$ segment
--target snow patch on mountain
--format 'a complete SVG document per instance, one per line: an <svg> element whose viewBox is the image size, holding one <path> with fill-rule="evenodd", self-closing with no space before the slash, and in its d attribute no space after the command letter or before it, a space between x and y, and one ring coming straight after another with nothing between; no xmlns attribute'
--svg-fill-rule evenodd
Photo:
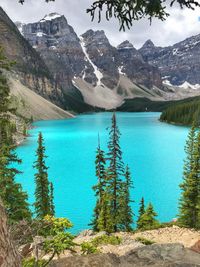
<svg viewBox="0 0 200 267"><path fill-rule="evenodd" d="M42 32L37 32L36 35L38 37L42 37L47 34L44 33Z"/></svg>
<svg viewBox="0 0 200 267"><path fill-rule="evenodd" d="M186 81L181 85L179 86L180 88L189 89L194 89L195 90L200 89L200 84L197 84L193 85Z"/></svg>
<svg viewBox="0 0 200 267"><path fill-rule="evenodd" d="M85 44L83 38L84 37L80 37L80 44L85 55L86 60L89 61L89 62L92 66L94 69L94 73L97 79L97 86L100 86L101 84L101 79L103 78L103 74L101 73L97 67L92 61L89 57L88 53L87 52L87 48L86 50Z"/></svg>
<svg viewBox="0 0 200 267"><path fill-rule="evenodd" d="M57 13L52 13L48 15L46 15L42 20L41 18L40 22L50 21L53 20L62 16L63 15L61 15Z"/></svg>
<svg viewBox="0 0 200 267"><path fill-rule="evenodd" d="M172 84L171 83L168 79L164 79L163 82L164 85L175 87L185 89L185 90L188 89L196 90L200 89L200 84L194 84L196 85L190 84L190 83L186 81L182 84L178 86L176 86ZM167 75L166 77L168 77Z"/></svg>
<svg viewBox="0 0 200 267"><path fill-rule="evenodd" d="M121 67L118 67L119 74L126 75L124 74L126 73L122 72L123 66L119 66Z"/></svg>
<svg viewBox="0 0 200 267"><path fill-rule="evenodd" d="M163 82L164 85L171 86L175 86L173 85L172 85L170 81L168 79L164 79Z"/></svg>

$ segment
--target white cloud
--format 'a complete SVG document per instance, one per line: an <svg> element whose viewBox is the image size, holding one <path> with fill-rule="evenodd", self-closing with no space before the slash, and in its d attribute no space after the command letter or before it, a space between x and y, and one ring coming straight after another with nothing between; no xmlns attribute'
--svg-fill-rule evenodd
<svg viewBox="0 0 200 267"><path fill-rule="evenodd" d="M109 22L103 20L99 25L96 21L92 23L88 14L86 14L86 8L89 7L93 0L57 0L48 4L43 0L26 0L26 4L21 5L15 0L1 0L1 5L13 21L32 22L37 21L44 17L47 14L53 12L57 12L65 15L68 21L79 35L91 28L95 30L100 29L105 30L106 34L113 45L117 45L121 42L127 39L131 41L138 49L147 39L151 39L156 45L163 46L171 45L192 35L199 34L200 23L199 19L200 13L200 8L198 8L194 11L186 9L181 10L177 6L169 9L171 16L164 22L154 19L150 27L148 20L143 20L135 23L131 30L127 30L126 32L119 32L119 26L117 21L113 19Z"/></svg>

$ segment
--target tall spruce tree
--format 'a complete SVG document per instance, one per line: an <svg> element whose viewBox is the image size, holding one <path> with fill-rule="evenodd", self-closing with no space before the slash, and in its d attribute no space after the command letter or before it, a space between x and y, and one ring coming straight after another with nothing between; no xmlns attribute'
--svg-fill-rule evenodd
<svg viewBox="0 0 200 267"><path fill-rule="evenodd" d="M6 211L8 215L9 222L14 222L19 221L25 219L29 220L31 217L31 213L29 209L28 201L28 197L26 193L22 189L21 185L15 181L15 176L21 173L14 167L12 167L14 163L16 165L22 162L18 159L13 147L14 146L2 144L0 146L0 188L1 188L0 192L0 196L5 207Z"/></svg>
<svg viewBox="0 0 200 267"><path fill-rule="evenodd" d="M120 135L121 135L116 121L116 117L115 112L112 117L112 122L111 127L109 132L108 153L109 168L108 166L109 174L109 191L111 198L111 210L113 219L114 231L115 232L117 232L119 228L119 225L121 221L121 212L120 207L121 195L123 192L123 185L122 178L124 174L124 165L122 159L122 153L119 141L120 139Z"/></svg>
<svg viewBox="0 0 200 267"><path fill-rule="evenodd" d="M10 222L18 221L24 219L30 219L31 215L28 204L27 199L27 195L22 189L21 185L15 181L16 175L21 173L13 166L22 162L17 156L15 152L15 147L14 142L12 136L12 123L10 119L10 113L11 111L9 107L10 101L9 97L10 91L6 78L3 74L2 69L9 69L10 64L4 55L1 47L0 49L0 185L1 189L0 192L0 196L7 212Z"/></svg>
<svg viewBox="0 0 200 267"><path fill-rule="evenodd" d="M92 222L90 225L92 225L95 231L106 231L110 233L115 232L119 230L125 231L129 231L132 229L133 217L133 212L130 205L131 201L130 193L130 189L132 185L131 177L128 165L125 171L124 166L122 159L122 153L119 142L120 137L120 133L116 121L116 117L115 112L112 117L112 124L109 133L108 152L105 160L104 151L101 150L100 145L100 141L97 150L95 165L96 165L96 175L98 179L98 184L92 188L95 190L97 199ZM106 164L108 161L108 167Z"/></svg>
<svg viewBox="0 0 200 267"><path fill-rule="evenodd" d="M185 148L186 158L184 166L183 181L180 185L182 192L179 204L179 210L178 221L182 226L187 227L196 227L197 222L198 218L197 206L198 202L199 188L198 189L199 184L200 174L200 164L199 160L200 154L199 134L196 139L196 128L194 122L189 133Z"/></svg>
<svg viewBox="0 0 200 267"><path fill-rule="evenodd" d="M92 221L90 224L93 228L94 231L98 231L99 229L98 224L98 220L101 208L104 204L102 203L105 198L105 195L103 198L103 196L105 189L106 184L105 165L106 165L105 154L100 145L100 139L98 135L98 145L96 153L95 167L96 169L96 176L98 180L98 181L97 185L93 186L93 190L95 191L96 201L96 205L94 209L94 212Z"/></svg>
<svg viewBox="0 0 200 267"><path fill-rule="evenodd" d="M140 205L138 213L137 228L138 229L140 229L140 221L141 217L145 212L145 208L144 199L143 196L140 202Z"/></svg>
<svg viewBox="0 0 200 267"><path fill-rule="evenodd" d="M198 214L194 214L198 217L197 218L195 227L198 229L200 229L200 131L198 131L198 136L197 134L195 149L194 148L195 152L195 161L196 165L197 179L198 177L197 182L197 191L198 193L197 198L196 213Z"/></svg>
<svg viewBox="0 0 200 267"><path fill-rule="evenodd" d="M128 231L128 232L132 230L133 218L134 214L130 204L132 202L130 193L130 189L133 188L133 183L131 179L131 175L130 170L128 164L126 167L124 177L125 175L125 181L122 182L122 190L120 206L120 214L121 220L119 229L123 231Z"/></svg>
<svg viewBox="0 0 200 267"><path fill-rule="evenodd" d="M35 182L36 186L35 193L35 199L36 199L34 204L35 208L36 217L40 219L43 219L46 215L50 215L52 211L51 210L51 203L49 187L48 172L47 174L48 167L46 166L45 159L47 157L45 154L45 150L44 141L41 131L38 136L38 147L36 153L37 160L35 162L33 167L38 171L35 174Z"/></svg>

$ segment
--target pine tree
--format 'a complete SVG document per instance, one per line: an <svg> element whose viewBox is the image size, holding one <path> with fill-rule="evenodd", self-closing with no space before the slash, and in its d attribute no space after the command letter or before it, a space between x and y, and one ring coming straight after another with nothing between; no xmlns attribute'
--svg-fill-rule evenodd
<svg viewBox="0 0 200 267"><path fill-rule="evenodd" d="M102 200L101 205L99 209L99 215L97 221L97 225L98 231L107 231L105 232L110 233L114 232L114 226L112 214L111 200L110 195L107 191L105 191L102 196Z"/></svg>
<svg viewBox="0 0 200 267"><path fill-rule="evenodd" d="M193 215L196 216L197 216L196 221L196 223L195 228L200 229L200 131L199 131L196 139L196 143L194 151L195 151L195 170L197 174L197 196L196 213Z"/></svg>
<svg viewBox="0 0 200 267"><path fill-rule="evenodd" d="M182 192L179 204L179 216L178 221L182 226L187 227L195 227L197 222L197 218L198 214L197 209L198 196L199 192L198 186L199 182L199 176L200 172L199 167L200 147L199 149L200 144L198 138L196 138L196 128L194 123L189 133L187 143L186 141L185 151L187 155L184 166L183 182L180 186Z"/></svg>
<svg viewBox="0 0 200 267"><path fill-rule="evenodd" d="M158 215L157 214L154 210L153 205L150 203L149 203L143 215L141 216L139 221L138 224L139 227L138 228L142 230L149 230L157 228L159 225L159 221L154 218Z"/></svg>
<svg viewBox="0 0 200 267"><path fill-rule="evenodd" d="M115 232L117 232L120 223L121 217L120 203L121 195L123 191L123 187L122 178L124 174L124 165L122 159L122 153L119 142L120 136L121 135L116 122L116 117L115 112L112 117L112 123L109 134L108 153L109 169L108 167L109 173L109 189L111 197L111 210L113 219L114 231Z"/></svg>
<svg viewBox="0 0 200 267"><path fill-rule="evenodd" d="M140 206L138 214L140 214L138 216L137 225L137 229L140 229L140 221L141 217L145 212L145 208L144 199L143 196L140 202Z"/></svg>
<svg viewBox="0 0 200 267"><path fill-rule="evenodd" d="M35 198L36 200L34 204L35 205L35 209L36 217L40 219L44 218L46 215L50 215L51 213L51 209L50 194L49 189L48 172L47 174L48 167L46 166L45 159L46 158L45 151L45 147L43 144L44 140L43 139L42 133L40 131L38 138L38 147L36 153L37 159L35 162L33 167L37 170L37 173L35 173L35 182L36 186L35 193Z"/></svg>
<svg viewBox="0 0 200 267"><path fill-rule="evenodd" d="M11 139L10 130L10 117L9 113L10 111L9 106L10 102L9 98L10 90L8 85L7 80L4 76L1 70L0 71L0 144L4 143L9 144L11 143L10 137ZM1 55L2 51L0 48L0 67L1 65Z"/></svg>
<svg viewBox="0 0 200 267"><path fill-rule="evenodd" d="M50 215L53 216L55 215L55 211L54 198L54 187L52 182L51 181L49 186L51 187L49 188L50 194Z"/></svg>
<svg viewBox="0 0 200 267"><path fill-rule="evenodd" d="M105 166L106 162L104 152L101 148L100 144L100 140L98 136L98 145L96 153L96 158L95 162L96 170L96 176L98 180L98 181L97 185L93 186L93 190L95 191L95 195L97 199L96 201L96 205L95 207L92 221L90 225L92 226L94 231L98 231L99 229L98 224L98 220L103 200L103 194L105 190L106 183Z"/></svg>
<svg viewBox="0 0 200 267"><path fill-rule="evenodd" d="M22 191L21 185L15 181L16 175L21 173L14 167L11 166L14 164L16 165L21 163L21 161L17 156L15 152L15 147L12 136L13 132L13 125L10 120L10 112L12 111L9 107L10 102L9 98L10 90L8 85L7 80L4 76L1 70L0 71L0 189L0 196L4 205L9 218L9 222L13 222L25 219L30 219L31 215L28 204L27 200L28 198L26 193ZM3 51L0 47L0 69L1 69L8 69L11 65L3 54Z"/></svg>
<svg viewBox="0 0 200 267"><path fill-rule="evenodd" d="M130 170L127 164L125 172L125 180L122 185L123 189L121 196L120 209L120 215L121 219L120 226L120 230L125 231L130 231L132 230L133 218L133 214L134 216L130 203L134 201L132 201L130 195L130 189L133 188L133 183L132 183Z"/></svg>
<svg viewBox="0 0 200 267"><path fill-rule="evenodd" d="M0 196L2 200L6 210L10 222L19 221L25 219L29 220L31 217L31 213L29 209L28 201L28 197L26 193L22 189L20 184L15 182L16 175L22 173L15 168L11 164L17 164L21 163L14 151L14 147L12 146L2 144L0 147L0 188L1 188L0 192Z"/></svg>

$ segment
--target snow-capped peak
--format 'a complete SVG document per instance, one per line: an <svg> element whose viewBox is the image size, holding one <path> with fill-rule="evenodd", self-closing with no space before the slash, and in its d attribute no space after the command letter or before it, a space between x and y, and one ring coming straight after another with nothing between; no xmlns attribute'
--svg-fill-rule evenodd
<svg viewBox="0 0 200 267"><path fill-rule="evenodd" d="M57 13L51 13L47 15L45 15L45 17L41 20L40 21L40 22L49 21L53 20L62 16L63 15L61 15Z"/></svg>

